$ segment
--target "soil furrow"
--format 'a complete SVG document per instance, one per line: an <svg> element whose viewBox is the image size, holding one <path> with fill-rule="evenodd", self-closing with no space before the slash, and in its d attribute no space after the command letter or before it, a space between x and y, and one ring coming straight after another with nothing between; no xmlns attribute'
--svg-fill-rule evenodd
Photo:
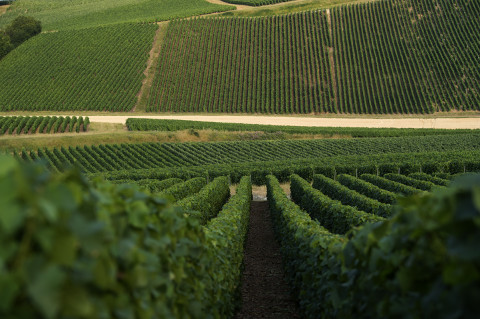
<svg viewBox="0 0 480 319"><path fill-rule="evenodd" d="M241 308L234 318L274 318L278 319L287 318L300 318L299 312L296 303L290 294L289 288L285 280L284 275L280 247L275 239L267 201L252 201L249 229L246 242L244 260L244 267L241 290L242 301Z"/></svg>

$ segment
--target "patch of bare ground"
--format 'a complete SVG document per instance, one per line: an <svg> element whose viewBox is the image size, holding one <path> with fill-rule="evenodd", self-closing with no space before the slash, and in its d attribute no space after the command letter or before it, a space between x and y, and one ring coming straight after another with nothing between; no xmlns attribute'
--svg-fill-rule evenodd
<svg viewBox="0 0 480 319"><path fill-rule="evenodd" d="M244 253L244 270L242 276L241 296L242 300L240 309L235 316L234 319L253 318L267 318L284 319L300 318L299 311L296 303L290 294L290 290L286 282L279 245L275 239L268 205L268 201L252 201L249 226Z"/></svg>
<svg viewBox="0 0 480 319"><path fill-rule="evenodd" d="M160 53L161 49L161 44L166 33L169 21L159 22L158 24L159 26L156 32L153 43L152 48L149 55L146 68L144 72L145 77L142 82L142 86L137 96L138 100L136 105L132 110L132 112L139 111L145 111L150 89L152 85L154 79L155 71Z"/></svg>
<svg viewBox="0 0 480 319"><path fill-rule="evenodd" d="M244 10L252 8L252 7L244 5L242 5L234 4L219 0L205 0L208 2L213 4L224 5L234 6L236 9L237 10Z"/></svg>
<svg viewBox="0 0 480 319"><path fill-rule="evenodd" d="M0 6L0 15L4 14L8 9L10 6L11 5L2 5L4 6Z"/></svg>

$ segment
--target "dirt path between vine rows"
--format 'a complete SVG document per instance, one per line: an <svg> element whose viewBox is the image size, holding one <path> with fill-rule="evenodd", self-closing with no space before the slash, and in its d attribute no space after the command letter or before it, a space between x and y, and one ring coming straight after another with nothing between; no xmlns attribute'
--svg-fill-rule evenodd
<svg viewBox="0 0 480 319"><path fill-rule="evenodd" d="M124 124L128 118L172 119L181 120L232 123L257 124L291 126L330 127L350 127L393 128L426 128L449 129L480 129L480 117L458 118L373 118L322 118L318 117L286 116L260 116L254 115L250 116L238 115L168 115L163 116L159 115L133 116L89 116L91 122L112 123Z"/></svg>
<svg viewBox="0 0 480 319"><path fill-rule="evenodd" d="M241 295L242 299L242 304L241 308L234 317L235 319L258 318L287 319L296 318L300 318L299 311L296 303L290 294L290 290L284 278L283 268L279 245L275 239L267 201L252 201L250 219L249 230L247 236L244 255L244 269L242 277Z"/></svg>

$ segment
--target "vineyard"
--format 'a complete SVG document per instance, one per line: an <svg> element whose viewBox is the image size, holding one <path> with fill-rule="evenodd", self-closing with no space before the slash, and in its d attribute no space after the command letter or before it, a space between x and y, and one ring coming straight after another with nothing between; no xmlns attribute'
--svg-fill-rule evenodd
<svg viewBox="0 0 480 319"><path fill-rule="evenodd" d="M356 138L363 137L390 137L411 136L434 135L443 135L467 133L474 133L478 132L477 130L459 129L454 130L440 129L415 129L371 128L350 128L328 127L313 127L291 126L267 125L247 124L225 123L179 120L167 120L147 119L129 118L126 122L127 128L131 131L168 131L191 130L208 130L231 131L257 131L271 133L276 133L281 132L293 134L317 134L329 137L336 136L343 136Z"/></svg>
<svg viewBox="0 0 480 319"><path fill-rule="evenodd" d="M210 318L340 319L403 318L477 319L480 308L480 134L478 128L480 105L480 0L221 0L15 0L0 17L0 31L18 16L28 14L41 22L44 31L7 53L0 62L0 318L79 319ZM216 121L277 124L271 125L203 122L198 114L145 116L145 112L216 113L204 119ZM420 129L334 127L345 125L386 127L400 123L399 127L424 127ZM309 114L305 116L258 116L262 114ZM25 31L39 22L25 18ZM425 127L448 127L457 129L429 129Z"/></svg>
<svg viewBox="0 0 480 319"><path fill-rule="evenodd" d="M455 110L477 110L480 103L480 74L478 70L480 42L475 30L480 12L479 2L464 0L442 0L435 3L423 0L376 1L363 4L337 7L328 10L259 18L217 18L171 21L162 49L155 80L151 89L148 110L154 112L301 113L353 113L360 114L427 113Z"/></svg>
<svg viewBox="0 0 480 319"><path fill-rule="evenodd" d="M145 314L172 318L172 314L201 319L208 313L222 318L232 317L237 303L236 290L239 286L249 219L252 191L250 176L241 177L232 197L227 176L219 176L208 182L204 177L156 180L155 194L149 193L153 180L115 185L98 179L88 182L75 171L68 170L63 174L52 174L41 169L21 166L10 158L1 157L0 185L6 192L0 236L4 244L14 243L18 234L30 234L27 246L13 245L0 270L5 280L4 287L16 287L0 311L1 315L60 318L67 313L73 318L85 317L85 313L68 292L82 291L82 303L96 315L100 310L106 317L121 310L133 312L131 318L140 318ZM465 215L465 210L478 199L470 183L479 176L456 177L449 174L408 173L379 176L366 173L359 176L343 174L334 179L318 173L312 176L313 184L296 174L289 175L291 200L287 196L274 175L265 176L270 211L283 257L288 282L304 316L317 319L319 314L346 318L355 313L362 313L361 318L406 316L411 315L446 318L443 307L433 307L429 301L449 302L449 309L465 318L475 318L468 313L477 313L478 305L472 297L478 290L478 277L453 273L446 277L442 275L452 266L474 270L478 261L475 238L479 227L474 221L478 208ZM47 290L34 288L42 280L58 283ZM173 291L152 300L149 292L153 289ZM375 304L379 302L389 303L389 307L369 307L363 310L363 304ZM406 200L401 186L419 195ZM330 291L344 295L340 306ZM19 266L28 276L14 276ZM396 190L383 186L385 181L396 184ZM7 217L13 214L16 222L9 224ZM419 291L433 293L433 297L422 295ZM195 310L184 304L196 303ZM43 205L32 206L41 199ZM381 202L387 196L391 203ZM350 274L355 274L356 280L349 279ZM128 249L135 245L135 254ZM419 189L428 185L429 191ZM373 279L376 285L367 285Z"/></svg>
<svg viewBox="0 0 480 319"><path fill-rule="evenodd" d="M144 76L143 74L157 25L126 24L122 25L82 30L40 34L8 54L0 63L0 82L4 84L0 88L0 111L23 110L35 111L44 110L64 110L129 111L135 106Z"/></svg>
<svg viewBox="0 0 480 319"><path fill-rule="evenodd" d="M467 223L478 217L478 207L472 209L472 214L464 220L459 216L468 208L459 208L463 205L469 206L476 197L468 178L463 179L464 184L457 182L447 193L441 183L433 186L434 194L423 193L408 200L403 199L401 204L389 209L396 214L387 220L363 209L371 210L386 205L322 175L315 175L313 186L297 175L292 175L291 180L292 201L288 199L275 176L267 176L268 199L276 233L279 239L289 282L299 296L298 300L306 318L330 317L347 318L354 317L367 318L382 317L386 318L410 316L446 318L453 310L458 318L473 318L477 306L474 301L478 288L474 288L479 278L475 276L446 275L453 263L457 267L470 267L477 270L478 255L473 254L473 241L467 237L479 231L478 226L468 227ZM451 248L449 241L461 239L465 240ZM420 182L414 175L398 177ZM368 187L371 193L380 193L383 189ZM467 249L462 256L457 255L458 249ZM432 305L429 298L433 298L438 304ZM444 206L450 200L453 206ZM448 311L442 303L448 303ZM324 188L327 183L333 188ZM330 196L323 193L328 189ZM352 231L356 226L364 226ZM478 187L478 174L475 180Z"/></svg>
<svg viewBox="0 0 480 319"><path fill-rule="evenodd" d="M74 132L78 133L87 131L90 122L88 117L56 117L57 116L50 117L34 116L30 117L26 116L25 117L19 116L13 116L9 117L0 117L0 135L9 134L14 134L18 135L22 134L49 133L57 133Z"/></svg>
<svg viewBox="0 0 480 319"><path fill-rule="evenodd" d="M380 138L317 140L251 141L196 143L154 143L132 144L104 144L106 145L45 149L34 151L23 150L15 155L27 161L34 160L39 157L46 159L52 169L61 171L65 166L78 165L86 172L91 173L137 169L168 168L231 164L238 163L278 161L289 163L303 159L320 162L322 160L337 156L373 156L366 163L372 162L374 155L383 154L383 155L404 153L409 154L417 154L439 152L458 152L466 157L467 152L480 152L480 139L478 135L461 134L455 135Z"/></svg>
<svg viewBox="0 0 480 319"><path fill-rule="evenodd" d="M15 1L12 6L0 19L0 29L9 23L16 17L26 12L30 15L42 21L44 30L53 31L72 29L80 29L121 23L142 22L152 22L180 18L209 13L225 11L233 9L232 6L211 4L203 0L118 0L114 1L106 0L82 0L80 4L76 1L54 0L22 0L20 1Z"/></svg>

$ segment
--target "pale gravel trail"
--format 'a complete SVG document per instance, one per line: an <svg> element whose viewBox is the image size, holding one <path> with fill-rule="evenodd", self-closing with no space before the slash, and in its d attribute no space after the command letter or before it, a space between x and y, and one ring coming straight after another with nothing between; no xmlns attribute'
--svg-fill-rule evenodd
<svg viewBox="0 0 480 319"><path fill-rule="evenodd" d="M256 124L293 126L328 127L350 127L393 128L426 128L449 129L480 129L480 118L415 118L393 119L344 118L319 118L315 117L255 116L195 116L188 115L174 116L160 116L156 115L148 116L89 116L91 122L113 123L124 124L128 118L170 119L183 120L212 122L233 123Z"/></svg>

